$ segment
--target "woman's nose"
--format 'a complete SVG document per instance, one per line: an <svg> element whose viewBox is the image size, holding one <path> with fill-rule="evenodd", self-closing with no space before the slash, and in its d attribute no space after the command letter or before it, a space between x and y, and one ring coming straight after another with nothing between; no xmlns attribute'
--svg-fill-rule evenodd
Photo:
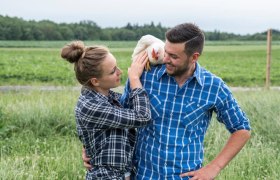
<svg viewBox="0 0 280 180"><path fill-rule="evenodd" d="M122 74L122 70L118 67L117 68L118 74Z"/></svg>

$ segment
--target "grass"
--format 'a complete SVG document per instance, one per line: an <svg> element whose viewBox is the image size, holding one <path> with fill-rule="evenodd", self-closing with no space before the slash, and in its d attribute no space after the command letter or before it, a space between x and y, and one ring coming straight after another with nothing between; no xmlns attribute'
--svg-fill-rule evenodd
<svg viewBox="0 0 280 180"><path fill-rule="evenodd" d="M255 180L256 179L279 179L280 175L277 167L280 165L280 152L279 148L280 140L280 134L279 130L280 126L280 114L279 110L280 96L279 91L251 91L249 92L236 92L234 93L241 107L243 108L250 120L252 131L252 136L250 140L233 161L223 170L218 179L228 179L232 180L237 179ZM226 142L228 134L224 128L220 126L218 122L213 119L213 120L205 140L206 144L205 153L206 151L206 162L208 162L215 157L215 156Z"/></svg>
<svg viewBox="0 0 280 180"><path fill-rule="evenodd" d="M67 42L53 42L49 41L36 43L32 41L24 42L13 42L0 41L0 55L0 85L54 85L73 86L77 85L73 69L73 65L63 60L60 56L60 50ZM205 49L199 60L200 64L221 78L230 86L238 86L263 87L265 83L266 71L266 46L265 42L250 42L237 44L233 42L223 43L219 42L215 43L211 42L208 46L206 43ZM135 42L120 42L84 42L88 45L92 44L103 44L107 45L115 56L121 69L123 70L122 81L123 85L127 77L127 69L131 61L131 56ZM271 86L280 86L280 44L275 42L272 48L271 81ZM2 47L6 45L10 48Z"/></svg>
<svg viewBox="0 0 280 180"><path fill-rule="evenodd" d="M248 45L234 46L230 45L228 46L206 46L204 54L201 57L199 61L204 67L223 79L228 85L233 86L241 86L246 87L263 86L265 82L266 72L266 45ZM280 70L280 46L274 46L272 52L271 75L271 86L280 86Z"/></svg>
<svg viewBox="0 0 280 180"><path fill-rule="evenodd" d="M43 85L66 86L71 87L57 91L42 91L38 90L26 91L10 91L0 92L0 179L84 179L85 171L81 158L81 144L77 138L74 114L74 108L79 92L70 88L78 84L74 77L73 66L60 58L60 48L68 42L38 42L0 41L0 85L26 85L39 86ZM234 92L235 96L251 121L252 131L252 138L237 156L221 173L216 179L221 180L231 180L244 179L248 180L263 179L279 179L280 153L279 147L280 141L280 113L279 109L280 99L280 91L269 90ZM263 87L265 80L266 47L265 42L208 42L199 61L202 66L221 77L231 86ZM213 118L212 122L207 133L205 143L205 163L211 161L221 149L225 143L229 134L222 125ZM86 44L106 44L118 60L118 64L123 71L123 84L127 76L126 70L130 63L130 57L136 42L86 42ZM272 48L271 85L280 87L280 42L274 42Z"/></svg>
<svg viewBox="0 0 280 180"><path fill-rule="evenodd" d="M37 91L27 92L8 92L1 94L0 117L0 135L1 159L0 164L1 168L0 173L0 177L6 179L73 179L82 179L85 170L82 166L81 155L81 144L76 136L75 122L74 117L74 104L79 92L71 91L43 92Z"/></svg>
<svg viewBox="0 0 280 180"><path fill-rule="evenodd" d="M72 86L77 85L73 68L73 64L71 64L63 60L60 56L60 49L46 48L2 48L0 51L0 85L57 85ZM118 64L123 71L123 77L122 82L124 85L127 75L127 69L130 64L131 60L130 55L131 50L123 49L117 49L112 49L112 53L114 53L115 57L120 60Z"/></svg>
<svg viewBox="0 0 280 180"><path fill-rule="evenodd" d="M74 114L73 110L79 93L78 91L65 90L57 91L39 91L16 91L0 92L1 99L0 106L0 177L4 179L83 179L85 174L85 170L82 164L81 155L81 144L76 135ZM280 164L279 152L280 136L279 130L280 126L280 114L279 110L280 96L279 91L274 91L269 91L234 92L235 96L250 119L252 128L252 138L237 156L221 173L217 179L223 180L228 179L232 180L243 179L255 180L256 179L278 179L280 175L278 168ZM220 150L225 143L229 134L222 125L213 118L206 136L205 149L205 163L209 162Z"/></svg>

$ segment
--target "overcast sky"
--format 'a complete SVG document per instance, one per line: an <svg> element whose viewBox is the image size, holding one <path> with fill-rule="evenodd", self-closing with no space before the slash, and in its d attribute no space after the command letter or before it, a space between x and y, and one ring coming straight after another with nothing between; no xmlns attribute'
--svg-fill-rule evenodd
<svg viewBox="0 0 280 180"><path fill-rule="evenodd" d="M23 18L25 20L50 20L59 23L74 23L83 20L91 20L101 27L123 27L128 23L141 25L153 22L156 24L161 23L162 26L169 27L185 22L192 22L196 24L205 31L212 31L217 30L223 32L231 32L237 34L251 34L265 31L270 28L280 30L280 0L136 0L60 0L0 0L0 15Z"/></svg>

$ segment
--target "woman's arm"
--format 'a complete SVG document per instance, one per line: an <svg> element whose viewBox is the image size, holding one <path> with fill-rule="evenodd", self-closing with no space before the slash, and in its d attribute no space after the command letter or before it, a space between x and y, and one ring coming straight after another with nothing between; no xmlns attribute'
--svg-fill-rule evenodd
<svg viewBox="0 0 280 180"><path fill-rule="evenodd" d="M98 99L91 99L87 101L81 100L79 105L76 109L77 119L81 120L81 124L83 124L88 128L101 128L99 129L108 128L123 128L140 127L145 125L150 122L151 117L150 106L148 96L146 92L142 87L142 85L140 81L140 77L143 71L145 65L147 61L147 53L142 53L135 59L134 59L132 64L128 71L129 71L130 86L132 90L129 96L129 100L130 108L120 108L110 104L109 102L103 101L98 102Z"/></svg>

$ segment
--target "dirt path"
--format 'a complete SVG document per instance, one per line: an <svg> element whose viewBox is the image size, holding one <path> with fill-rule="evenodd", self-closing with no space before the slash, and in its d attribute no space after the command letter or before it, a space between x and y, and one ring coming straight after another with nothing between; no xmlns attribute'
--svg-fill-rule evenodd
<svg viewBox="0 0 280 180"><path fill-rule="evenodd" d="M82 86L0 86L0 92L17 91L28 91L32 90L47 91L54 91L65 90L80 91L81 87ZM113 89L118 92L122 92L124 88L125 87L121 86Z"/></svg>
<svg viewBox="0 0 280 180"><path fill-rule="evenodd" d="M67 86L0 86L0 92L15 91L28 91L32 90L49 91L68 90L78 91L82 88L79 86L73 86L75 87ZM233 91L258 91L263 90L266 88L262 87L231 87L229 88ZM123 86L119 86L119 87L113 89L118 92L122 92L124 88ZM276 90L280 91L280 87L270 87L271 90Z"/></svg>

